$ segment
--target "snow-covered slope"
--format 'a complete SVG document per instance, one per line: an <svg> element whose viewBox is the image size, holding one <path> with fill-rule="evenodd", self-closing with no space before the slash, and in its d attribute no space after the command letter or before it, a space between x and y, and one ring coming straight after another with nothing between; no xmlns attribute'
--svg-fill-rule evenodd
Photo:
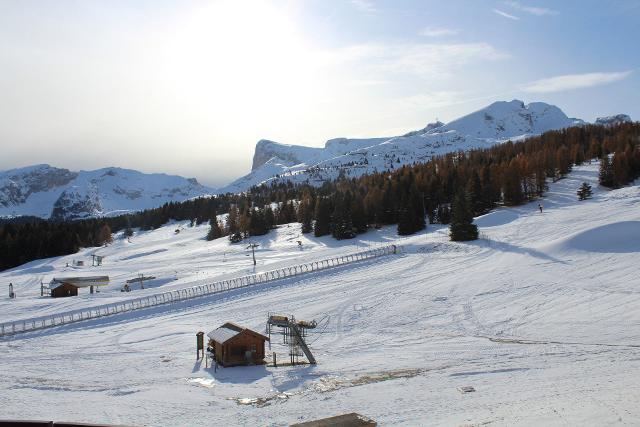
<svg viewBox="0 0 640 427"><path fill-rule="evenodd" d="M74 172L46 165L37 165L28 167L0 172L0 216L32 215L44 218L63 219L75 219L93 216L99 216L140 210L159 206L169 201L179 201L206 194L211 194L214 190L200 185L196 180L162 174L145 174L137 171L118 168L107 168L91 171Z"/></svg>
<svg viewBox="0 0 640 427"><path fill-rule="evenodd" d="M339 176L356 177L366 173L394 169L406 164L428 161L432 156L454 151L486 147L509 140L517 140L552 130L583 124L582 120L568 118L558 107L540 102L536 102L525 105L522 101L515 100L508 102L496 102L484 108L446 124L439 122L430 124L423 129L392 138L348 139L344 138L328 140L324 148L316 148L279 144L275 142L262 140L257 143L251 172L223 188L223 191L237 192L246 190L252 186L279 180L287 180L295 182L307 182L316 185Z"/></svg>
<svg viewBox="0 0 640 427"><path fill-rule="evenodd" d="M598 163L576 167L567 178L550 184L541 215L536 202L513 208L503 208L476 219L482 234L478 242L450 243L445 226L430 226L425 233L398 239L393 228L373 230L349 242L301 235L297 223L258 237L257 272L332 256L385 242L402 244L404 254L198 299L0 339L0 405L4 419L43 419L135 425L285 425L350 412L362 413L383 425L499 425L635 425L640 417L640 320L638 280L640 273L640 183L612 191L597 186ZM227 239L203 240L208 228L173 224L117 241L106 248L83 249L79 254L37 261L0 273L0 283L14 282L18 299L0 298L0 321L125 300L207 280L254 272L244 245L231 245ZM197 331L209 331L230 320L263 332L268 312L280 312L320 323L306 338L319 364L315 366L260 366L213 369L194 359ZM98 294L58 299L39 297L39 282L55 276L109 274L114 284ZM124 280L139 273L156 276L147 289L119 293ZM281 335L273 335L266 352L283 362L289 357ZM103 267L66 267L74 259L87 260L92 253L106 255ZM575 192L583 181L594 187L594 199L578 202ZM476 392L461 394L458 387L473 386Z"/></svg>

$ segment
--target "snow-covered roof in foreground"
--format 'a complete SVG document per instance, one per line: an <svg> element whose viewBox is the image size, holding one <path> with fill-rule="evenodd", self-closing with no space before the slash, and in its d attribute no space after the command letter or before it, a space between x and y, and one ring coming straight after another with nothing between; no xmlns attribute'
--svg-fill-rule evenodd
<svg viewBox="0 0 640 427"><path fill-rule="evenodd" d="M268 340L268 338L256 332L244 327L231 322L228 322L216 329L208 333L207 336L211 339L222 344L230 340L245 331Z"/></svg>

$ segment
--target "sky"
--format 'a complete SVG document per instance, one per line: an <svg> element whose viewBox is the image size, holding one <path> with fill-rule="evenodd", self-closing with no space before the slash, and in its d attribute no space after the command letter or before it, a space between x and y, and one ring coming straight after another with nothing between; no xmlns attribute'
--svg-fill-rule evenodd
<svg viewBox="0 0 640 427"><path fill-rule="evenodd" d="M0 171L40 163L76 170L113 166L194 177L207 186L221 186L249 172L255 143L264 138L287 144L322 146L329 138L392 136L418 129L437 119L447 122L499 100L544 101L558 106L569 116L592 121L598 116L625 113L640 121L640 25L640 0L594 1L493 1L309 0L305 1L103 0L0 0Z"/></svg>

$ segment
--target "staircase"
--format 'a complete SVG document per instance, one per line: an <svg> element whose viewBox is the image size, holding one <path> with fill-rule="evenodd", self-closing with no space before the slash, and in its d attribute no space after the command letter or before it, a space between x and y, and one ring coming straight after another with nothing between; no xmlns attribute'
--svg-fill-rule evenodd
<svg viewBox="0 0 640 427"><path fill-rule="evenodd" d="M314 357L301 334L300 330L295 322L291 321L289 323L289 327L292 333L296 340L296 344L301 348L308 360L310 364L316 364L316 361Z"/></svg>

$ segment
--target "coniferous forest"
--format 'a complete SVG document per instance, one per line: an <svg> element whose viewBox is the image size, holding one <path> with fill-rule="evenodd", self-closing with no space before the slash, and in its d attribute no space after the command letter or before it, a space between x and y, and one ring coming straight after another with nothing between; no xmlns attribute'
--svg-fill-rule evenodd
<svg viewBox="0 0 640 427"><path fill-rule="evenodd" d="M590 125L549 132L522 142L509 142L486 149L452 153L434 158L426 163L413 165L352 179L341 179L316 187L286 183L252 188L249 192L237 195L229 194L177 203L169 203L158 208L116 217L80 220L72 222L55 222L32 218L19 218L0 221L0 270L16 266L31 260L73 253L82 247L99 246L109 243L113 232L124 230L124 236L131 236L134 229L149 230L157 228L172 220L189 220L193 224L209 224L210 228L205 238L210 240L227 236L233 241L239 241L246 237L265 234L277 225L299 221L304 233L312 233L316 236L332 235L335 239L350 239L372 227L396 224L398 235L410 235L425 228L428 223L454 223L451 231L453 240L468 240L477 236L477 229L467 227L469 215L481 215L500 205L513 206L541 197L547 189L547 180L559 180L571 171L572 167L594 159L600 159L599 184L613 189L628 184L640 176L640 123L625 123L612 127ZM227 213L229 217L223 223L218 216Z"/></svg>

